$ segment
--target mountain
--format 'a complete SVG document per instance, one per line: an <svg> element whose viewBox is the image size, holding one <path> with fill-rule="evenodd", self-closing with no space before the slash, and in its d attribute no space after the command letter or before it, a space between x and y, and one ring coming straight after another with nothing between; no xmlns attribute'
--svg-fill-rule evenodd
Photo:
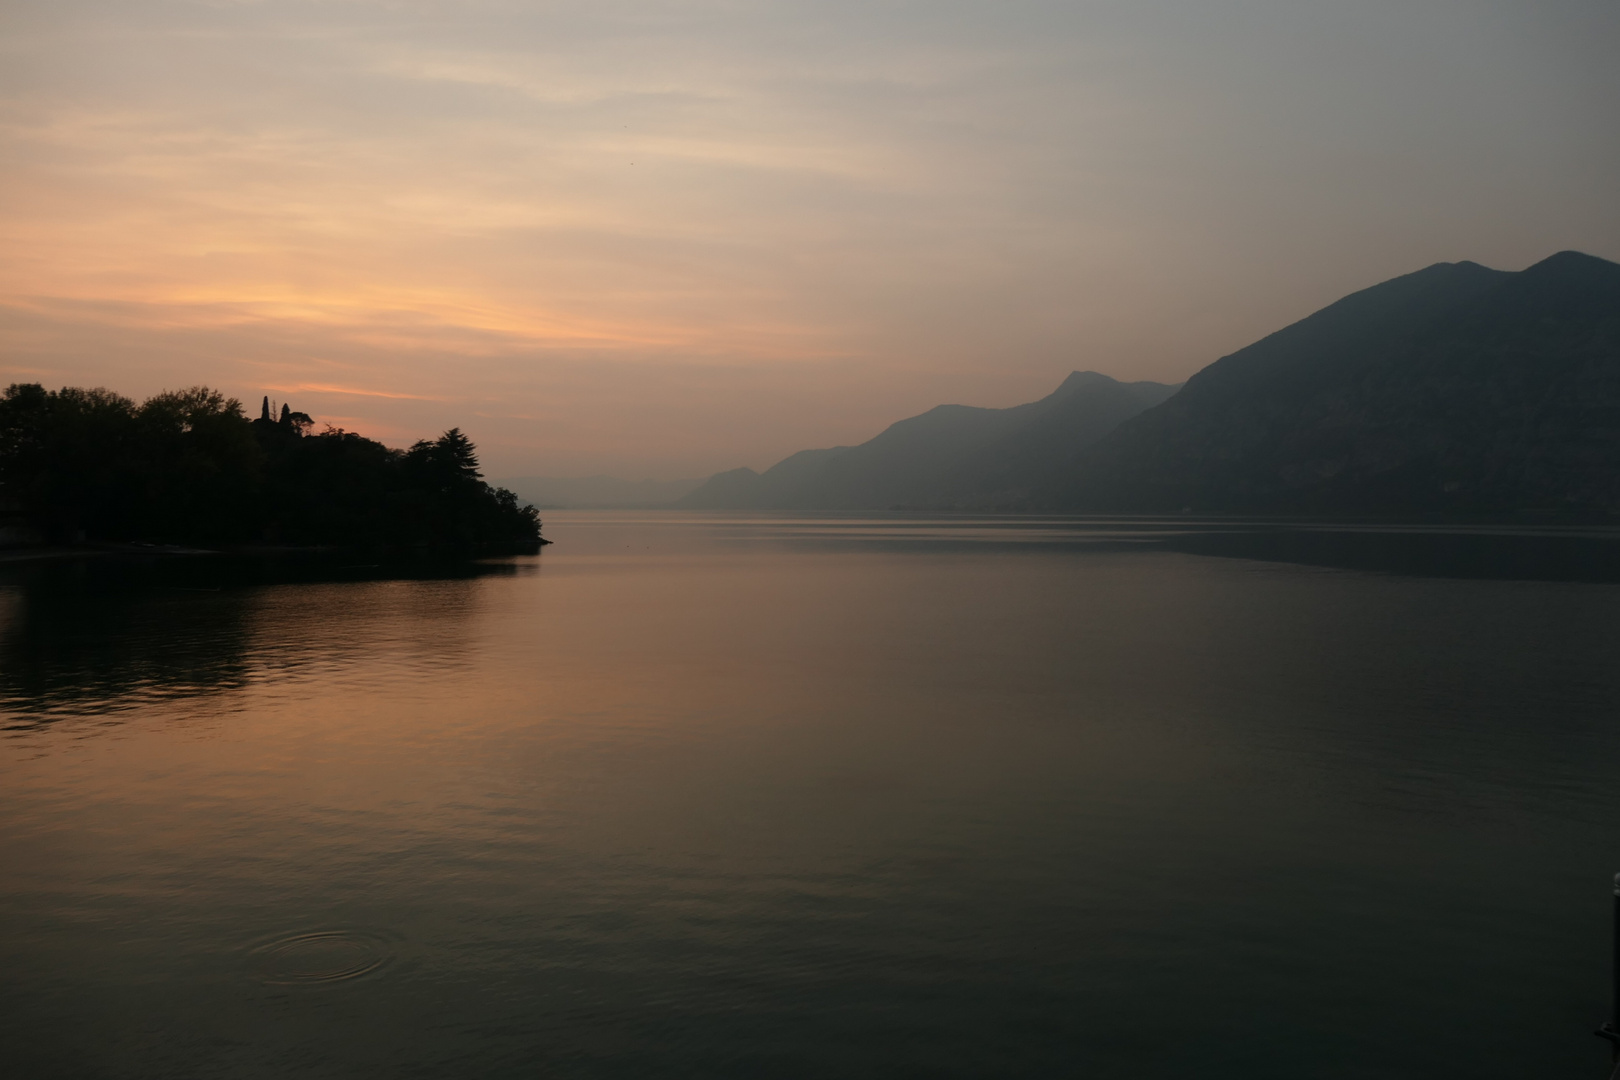
<svg viewBox="0 0 1620 1080"><path fill-rule="evenodd" d="M1002 410L945 406L898 423L865 444L798 453L759 475L746 468L716 475L676 505L697 508L864 510L893 508L1380 515L1620 514L1620 265L1571 250L1514 273L1466 262L1438 264L1357 292L1203 369L1179 389L1152 383L1122 384L1096 373L1074 373L1055 393L1037 402Z"/></svg>
<svg viewBox="0 0 1620 1080"><path fill-rule="evenodd" d="M1097 510L1322 513L1620 512L1620 265L1575 252L1562 252L1519 272L1501 272L1467 262L1439 264L1356 293L1201 370L1168 402L1122 424L1069 468L1037 485L1024 507Z"/></svg>
<svg viewBox="0 0 1620 1080"><path fill-rule="evenodd" d="M746 468L718 474L675 504L683 508L726 509L867 510L897 508L980 508L1027 501L1038 491L1057 490L1077 466L1084 451L1123 422L1172 396L1177 388L1150 382L1124 384L1094 372L1075 372L1051 396L1004 410L947 404L892 425L876 437L857 446L801 451L760 474Z"/></svg>
<svg viewBox="0 0 1620 1080"><path fill-rule="evenodd" d="M605 476L575 478L541 477L518 477L500 481L501 486L513 491L523 500L541 508L638 509L667 506L698 487L703 481L698 479L663 481L652 480L632 481Z"/></svg>

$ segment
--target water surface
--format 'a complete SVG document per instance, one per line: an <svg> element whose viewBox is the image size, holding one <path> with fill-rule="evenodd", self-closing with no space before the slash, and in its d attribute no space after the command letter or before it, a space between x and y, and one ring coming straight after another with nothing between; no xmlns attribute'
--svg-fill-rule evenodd
<svg viewBox="0 0 1620 1080"><path fill-rule="evenodd" d="M0 1070L12 1076L1102 1077L1507 1077L1602 1074L1606 1050L1589 1032L1607 1011L1608 876L1619 867L1620 588L1585 570L1494 580L1477 559L1449 577L1379 572L1382 561L1299 556L1323 544L1268 541L1271 561L1232 557L1234 541L1164 523L555 514L544 554L444 575L362 567L296 575L72 565L10 570L0 606Z"/></svg>

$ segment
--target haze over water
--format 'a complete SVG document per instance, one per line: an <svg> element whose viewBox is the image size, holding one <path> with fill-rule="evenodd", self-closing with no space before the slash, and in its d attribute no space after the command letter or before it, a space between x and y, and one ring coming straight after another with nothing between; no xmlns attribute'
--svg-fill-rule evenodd
<svg viewBox="0 0 1620 1080"><path fill-rule="evenodd" d="M378 580L362 566L323 582L240 586L205 569L125 576L95 565L12 571L0 596L0 1070L14 1076L980 1076L1507 1077L1600 1074L1607 972L1620 672L1620 592L1614 584L1402 577L1132 547L1168 526L553 513L546 553L451 577Z"/></svg>

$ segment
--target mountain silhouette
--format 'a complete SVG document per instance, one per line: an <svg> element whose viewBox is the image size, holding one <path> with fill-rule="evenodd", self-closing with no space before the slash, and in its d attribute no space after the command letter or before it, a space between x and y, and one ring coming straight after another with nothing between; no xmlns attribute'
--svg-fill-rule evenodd
<svg viewBox="0 0 1620 1080"><path fill-rule="evenodd" d="M1123 424L1087 452L1075 467L1038 489L1026 505L1081 510L1260 512L1335 514L1394 513L1612 512L1620 509L1620 265L1575 252L1562 252L1519 272L1494 271L1470 262L1439 264L1361 291L1204 368L1172 400Z"/></svg>
<svg viewBox="0 0 1620 1080"><path fill-rule="evenodd" d="M1054 393L1038 401L1002 410L948 404L896 423L861 445L801 451L760 474L745 468L717 474L674 505L694 509L870 510L900 508L979 508L1028 500L1059 485L1078 464L1082 452L1126 420L1167 399L1177 388L1150 382L1124 384L1094 372L1073 372Z"/></svg>
<svg viewBox="0 0 1620 1080"><path fill-rule="evenodd" d="M1151 383L1124 384L1093 372L1076 372L1049 398L1007 410L944 406L895 424L866 444L797 453L760 475L745 468L717 475L676 505L695 508L858 510L901 508L1160 513L1173 512L1311 514L1611 515L1620 512L1620 265L1568 250L1516 273L1465 262L1438 264L1360 291L1207 366L1180 388Z"/></svg>

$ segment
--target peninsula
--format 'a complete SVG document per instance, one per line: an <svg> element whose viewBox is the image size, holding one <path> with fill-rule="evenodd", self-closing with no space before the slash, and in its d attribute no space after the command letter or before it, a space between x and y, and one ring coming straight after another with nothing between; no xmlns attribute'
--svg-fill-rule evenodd
<svg viewBox="0 0 1620 1080"><path fill-rule="evenodd" d="M52 392L39 384L12 384L0 398L0 521L12 543L143 543L209 547L354 547L472 552L533 550L543 543L537 511L508 490L484 482L473 442L457 428L401 450L332 426L315 433L312 418L285 405L274 414L266 397L257 419L248 419L240 401L203 386L157 394L140 404L109 390L66 387Z"/></svg>

